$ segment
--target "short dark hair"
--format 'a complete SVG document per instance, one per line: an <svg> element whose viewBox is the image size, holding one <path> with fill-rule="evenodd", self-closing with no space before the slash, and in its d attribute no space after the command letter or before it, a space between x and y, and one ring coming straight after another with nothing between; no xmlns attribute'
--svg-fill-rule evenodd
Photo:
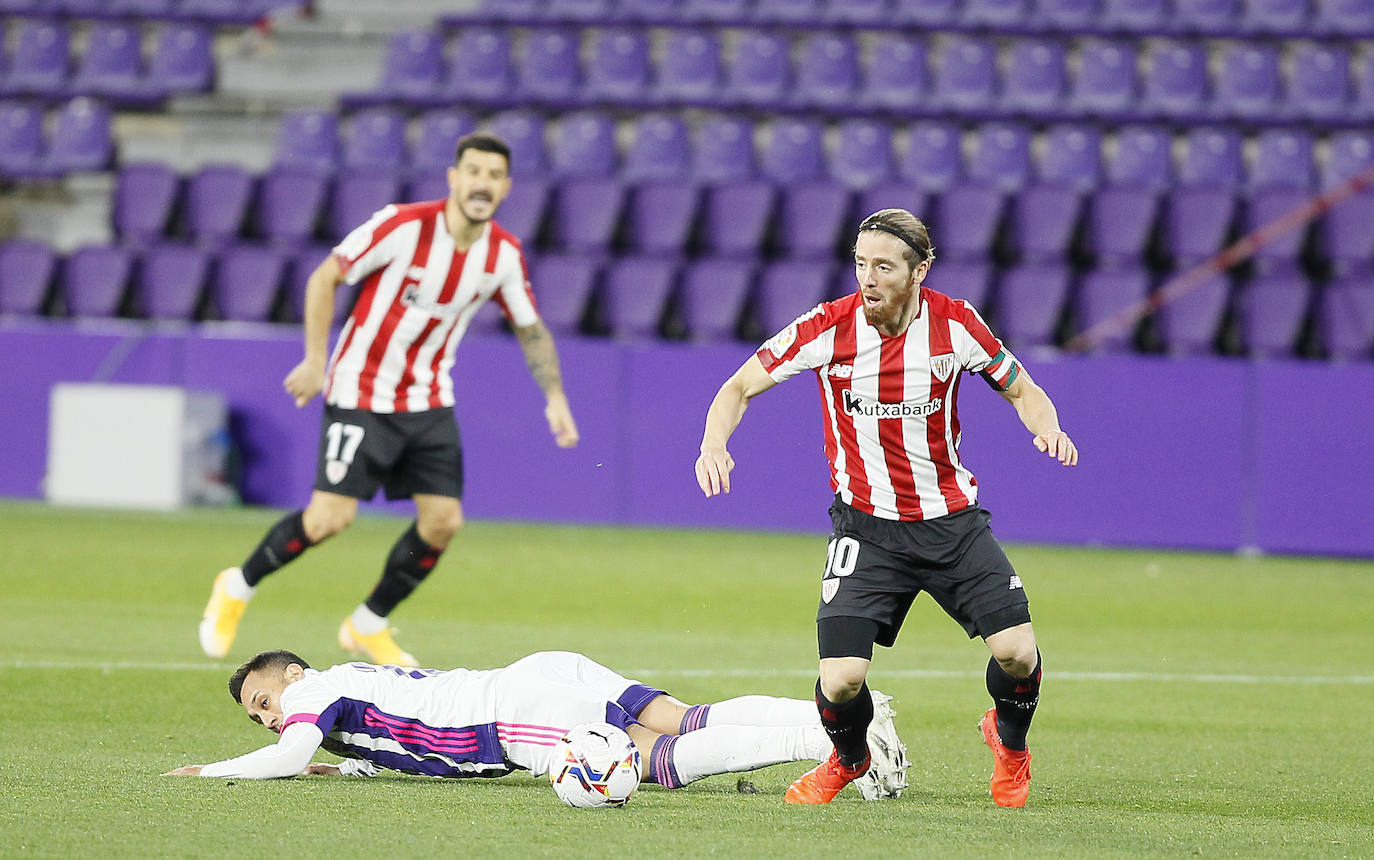
<svg viewBox="0 0 1374 860"><path fill-rule="evenodd" d="M926 225L908 210L897 208L889 208L873 213L863 220L859 228L860 233L869 230L877 230L895 236L907 246L903 257L913 271L921 262L934 260L934 250Z"/></svg>
<svg viewBox="0 0 1374 860"><path fill-rule="evenodd" d="M248 674L263 669L272 669L283 670L291 664L298 664L304 669L310 668L309 664L302 658L292 652L284 650L263 651L238 668L229 679L228 686L231 696L236 703L242 704L241 697L243 685Z"/></svg>
<svg viewBox="0 0 1374 860"><path fill-rule="evenodd" d="M469 133L458 139L454 161L455 165L460 161L464 152L468 149L499 154L506 159L508 173L511 166L511 153L509 145L502 139L494 135L478 133Z"/></svg>

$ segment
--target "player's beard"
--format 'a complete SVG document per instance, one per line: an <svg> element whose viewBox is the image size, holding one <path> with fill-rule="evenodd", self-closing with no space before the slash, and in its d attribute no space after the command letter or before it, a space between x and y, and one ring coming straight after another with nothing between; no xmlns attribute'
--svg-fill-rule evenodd
<svg viewBox="0 0 1374 860"><path fill-rule="evenodd" d="M478 218L471 215L466 204L474 198L470 197L458 204L458 209L462 215L471 225L475 226L487 223L494 217L495 207L490 200L486 201L491 208L489 213L484 217Z"/></svg>
<svg viewBox="0 0 1374 860"><path fill-rule="evenodd" d="M899 322L905 310L919 292L920 286L913 283L906 289L886 295L879 293L882 297L877 305L870 305L864 301L863 311L867 321L876 328L887 327L895 327Z"/></svg>

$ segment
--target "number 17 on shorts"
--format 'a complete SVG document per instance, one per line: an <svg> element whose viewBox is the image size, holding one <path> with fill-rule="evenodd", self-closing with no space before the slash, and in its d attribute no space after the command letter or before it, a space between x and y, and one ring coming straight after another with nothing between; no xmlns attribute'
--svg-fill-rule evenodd
<svg viewBox="0 0 1374 860"><path fill-rule="evenodd" d="M334 422L326 428L326 448L325 475L330 484L339 484L346 476L364 436L364 429L357 425Z"/></svg>

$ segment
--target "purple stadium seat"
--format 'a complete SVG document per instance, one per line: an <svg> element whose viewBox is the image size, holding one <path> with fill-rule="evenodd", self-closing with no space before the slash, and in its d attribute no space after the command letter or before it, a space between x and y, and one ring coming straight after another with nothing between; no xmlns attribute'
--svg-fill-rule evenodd
<svg viewBox="0 0 1374 860"><path fill-rule="evenodd" d="M115 232L126 245L142 246L163 236L168 228L180 181L175 173L167 164L144 162L123 164L117 174L112 204L112 219Z"/></svg>
<svg viewBox="0 0 1374 860"><path fill-rule="evenodd" d="M1306 44L1294 48L1292 71L1285 77L1284 112L1296 118L1326 120L1347 118L1351 109L1352 93L1349 52L1340 45Z"/></svg>
<svg viewBox="0 0 1374 860"><path fill-rule="evenodd" d="M927 192L939 192L949 187L962 176L961 157L961 133L958 127L951 123L932 121L922 121L911 125L908 146L899 154L898 165L899 176Z"/></svg>
<svg viewBox="0 0 1374 860"><path fill-rule="evenodd" d="M614 120L607 114L591 111L565 114L556 125L551 155L555 172L561 177L606 177L616 173L617 157Z"/></svg>
<svg viewBox="0 0 1374 860"><path fill-rule="evenodd" d="M1257 119L1273 115L1279 103L1280 74L1278 53L1273 47L1252 43L1233 43L1221 49L1220 68L1214 81L1211 111L1214 116L1231 119Z"/></svg>
<svg viewBox="0 0 1374 860"><path fill-rule="evenodd" d="M1336 132L1328 139L1329 153L1322 166L1321 175L1321 188L1329 189L1346 181L1362 173L1374 164L1374 137L1369 132L1361 130Z"/></svg>
<svg viewBox="0 0 1374 860"><path fill-rule="evenodd" d="M133 262L130 251L118 246L88 245L78 249L70 255L63 266L62 291L69 313L76 317L113 317L118 315L119 307L127 289Z"/></svg>
<svg viewBox="0 0 1374 860"><path fill-rule="evenodd" d="M990 293L992 269L990 264L983 260L966 259L960 260L939 259L928 280L928 285L937 291L956 299L966 300L977 308L983 308Z"/></svg>
<svg viewBox="0 0 1374 860"><path fill-rule="evenodd" d="M813 180L825 175L825 158L823 136L824 131L819 122L807 119L783 117L772 122L766 132L764 145L760 155L760 169L763 176L781 185Z"/></svg>
<svg viewBox="0 0 1374 860"><path fill-rule="evenodd" d="M1355 36L1367 36L1374 32L1374 6L1364 0L1315 0L1315 14L1312 20L1312 28L1319 33Z"/></svg>
<svg viewBox="0 0 1374 860"><path fill-rule="evenodd" d="M856 41L845 34L820 32L811 35L804 41L797 69L796 80L792 90L794 102L799 108L836 109L852 104L860 86L859 50Z"/></svg>
<svg viewBox="0 0 1374 860"><path fill-rule="evenodd" d="M505 141L511 150L512 175L523 179L527 177L544 176L549 169L545 138L546 130L545 121L540 114L524 110L511 110L495 114L490 121L490 130Z"/></svg>
<svg viewBox="0 0 1374 860"><path fill-rule="evenodd" d="M88 35L87 45L69 84L73 92L109 96L132 95L138 92L142 85L141 35L138 26L121 22L103 21L95 24Z"/></svg>
<svg viewBox="0 0 1374 860"><path fill-rule="evenodd" d="M1232 35L1235 30L1242 11L1240 0L1174 0L1172 21L1174 30L1181 33L1193 35Z"/></svg>
<svg viewBox="0 0 1374 860"><path fill-rule="evenodd" d="M1149 292L1149 277L1145 271L1132 268L1117 269L1100 269L1089 272L1081 279L1074 304L1078 332L1087 331L1144 300ZM1109 331L1105 331L1094 341L1095 348L1108 351L1129 350L1134 333L1134 325L1116 327Z"/></svg>
<svg viewBox="0 0 1374 860"><path fill-rule="evenodd" d="M60 20L40 19L27 19L19 26L8 73L5 79L5 88L10 93L58 97L65 94L70 61L70 36L66 24Z"/></svg>
<svg viewBox="0 0 1374 860"><path fill-rule="evenodd" d="M461 137L476 130L477 123L471 114L461 109L435 109L422 114L418 121L418 134L410 151L409 162L413 173L417 176L437 175L441 180L447 167L453 165L457 141Z"/></svg>
<svg viewBox="0 0 1374 860"><path fill-rule="evenodd" d="M329 245L307 245L293 252L286 260L285 275L286 297L284 303L291 323L303 321L306 294L309 276L332 253ZM335 309L330 324L335 327L340 326L347 317L355 297L350 289L342 287L335 291Z"/></svg>
<svg viewBox="0 0 1374 860"><path fill-rule="evenodd" d="M1007 63L999 105L1003 113L1044 116L1053 112L1064 95L1066 86L1066 70L1064 50L1059 42L1046 39L1019 39L1012 43L1006 58Z"/></svg>
<svg viewBox="0 0 1374 860"><path fill-rule="evenodd" d="M1361 261L1366 263L1374 254L1374 191L1367 189L1334 205L1317 224L1326 252L1339 274L1346 272L1352 265ZM1374 137L1363 131L1347 131L1332 135L1329 141L1329 153L1322 170L1322 188L1330 189L1374 167Z"/></svg>
<svg viewBox="0 0 1374 860"><path fill-rule="evenodd" d="M707 119L697 127L693 143L693 175L702 182L721 183L753 178L756 174L756 168L753 139L754 131L752 124L743 117L714 116Z"/></svg>
<svg viewBox="0 0 1374 860"><path fill-rule="evenodd" d="M774 237L784 256L799 258L831 258L835 255L851 209L851 194L845 186L828 180L784 184L780 187Z"/></svg>
<svg viewBox="0 0 1374 860"><path fill-rule="evenodd" d="M1240 30L1245 33L1284 35L1297 35L1308 31L1308 24L1311 13L1309 0L1248 0L1241 21Z"/></svg>
<svg viewBox="0 0 1374 860"><path fill-rule="evenodd" d="M46 163L49 169L59 172L84 171L100 171L108 167L114 155L114 145L111 112L105 105L87 98L76 98L68 102L57 111L55 129L51 137Z"/></svg>
<svg viewBox="0 0 1374 860"><path fill-rule="evenodd" d="M974 28L983 27L995 30L1006 29L1015 29L1023 24L1029 10L1029 0L965 0L960 18L961 23L965 26Z"/></svg>
<svg viewBox="0 0 1374 860"><path fill-rule="evenodd" d="M1034 0L1028 19L1029 25L1038 30L1054 32L1078 32L1090 30L1097 20L1099 13L1099 0Z"/></svg>
<svg viewBox="0 0 1374 860"><path fill-rule="evenodd" d="M676 29L669 33L664 44L663 59L656 67L656 78L651 90L652 99L660 103L703 105L713 104L722 85L723 75L720 42L713 33L692 30Z"/></svg>
<svg viewBox="0 0 1374 860"><path fill-rule="evenodd" d="M683 179L691 174L691 148L687 124L681 117L670 114L645 114L634 121L633 136L620 177L628 182L639 182Z"/></svg>
<svg viewBox="0 0 1374 860"><path fill-rule="evenodd" d="M338 116L331 111L296 110L285 113L281 118L275 149L276 164L289 165L332 172L338 162Z"/></svg>
<svg viewBox="0 0 1374 860"><path fill-rule="evenodd" d="M509 35L504 30L492 28L469 27L463 29L458 37L454 56L447 79L441 88L442 98L456 100L460 103L498 105L509 102L514 78L514 72Z"/></svg>
<svg viewBox="0 0 1374 860"><path fill-rule="evenodd" d="M439 200L447 197L449 190L445 170L440 169L422 173L418 172L412 175L409 180L403 183L400 197L397 202L413 202Z"/></svg>
<svg viewBox="0 0 1374 860"><path fill-rule="evenodd" d="M540 254L533 259L531 270L531 281L541 317L546 325L557 335L577 333L591 301L600 269L600 262L596 257L560 254Z"/></svg>
<svg viewBox="0 0 1374 860"><path fill-rule="evenodd" d="M511 191L501 205L497 214L499 223L523 241L532 242L538 235L543 223L550 195L550 186L548 180L537 178L519 178L512 185Z"/></svg>
<svg viewBox="0 0 1374 860"><path fill-rule="evenodd" d="M1228 304L1231 287L1229 279L1225 274L1218 274L1204 282L1193 290L1178 297L1162 307L1156 314L1158 329L1170 353L1177 355L1195 355L1211 353Z"/></svg>
<svg viewBox="0 0 1374 860"><path fill-rule="evenodd" d="M1366 271L1329 283L1325 288L1319 302L1317 318L1328 355L1335 360L1368 360L1371 356L1371 350L1374 346L1374 276Z"/></svg>
<svg viewBox="0 0 1374 860"><path fill-rule="evenodd" d="M1100 182L1102 171L1101 148L1102 144L1100 132L1094 127L1086 125L1056 125L1047 129L1044 136L1044 145L1036 164L1036 176L1040 183L1060 186L1083 192L1094 190Z"/></svg>
<svg viewBox="0 0 1374 860"><path fill-rule="evenodd" d="M824 0L820 16L820 22L830 25L855 26L886 26L889 20L890 10L888 0Z"/></svg>
<svg viewBox="0 0 1374 860"><path fill-rule="evenodd" d="M683 22L741 23L747 20L749 13L750 0L685 0L680 4L679 17Z"/></svg>
<svg viewBox="0 0 1374 860"><path fill-rule="evenodd" d="M604 279L600 308L611 334L621 338L655 338L673 293L679 265L674 261L656 257L619 257L611 263Z"/></svg>
<svg viewBox="0 0 1374 860"><path fill-rule="evenodd" d="M406 119L400 114L388 108L375 108L355 113L349 122L344 142L341 167L350 168L369 169L385 172L398 170L406 162Z"/></svg>
<svg viewBox="0 0 1374 860"><path fill-rule="evenodd" d="M1293 187L1270 185L1252 191L1244 201L1242 232L1247 234L1278 219L1306 202L1311 192ZM1310 224L1301 224L1275 237L1255 250L1256 262L1260 269L1267 271L1282 267L1292 267L1297 265L1297 259L1308 237Z"/></svg>
<svg viewBox="0 0 1374 860"><path fill-rule="evenodd" d="M609 29L597 31L593 41L592 55L586 68L580 96L583 103L598 104L625 104L642 103L646 100L650 75L649 43L646 32L629 29Z"/></svg>
<svg viewBox="0 0 1374 860"><path fill-rule="evenodd" d="M401 193L400 183L391 175L377 170L342 170L334 180L327 219L329 237L336 241L340 240L355 228L365 222L377 211L399 200Z"/></svg>
<svg viewBox="0 0 1374 860"><path fill-rule="evenodd" d="M517 68L515 90L518 99L521 103L558 105L575 103L581 78L578 40L575 32L559 28L541 28L531 32L528 36Z"/></svg>
<svg viewBox="0 0 1374 860"><path fill-rule="evenodd" d="M1006 202L1004 194L993 187L979 183L958 183L941 192L934 207L935 242L941 261L983 260L987 257L993 244Z"/></svg>
<svg viewBox="0 0 1374 860"><path fill-rule="evenodd" d="M209 255L201 249L180 245L159 245L150 249L144 254L136 279L137 292L144 316L153 319L178 320L191 320L195 315L209 270Z"/></svg>
<svg viewBox="0 0 1374 860"><path fill-rule="evenodd" d="M968 163L967 174L969 179L1004 192L1017 192L1024 186L1031 176L1030 139L1027 129L1019 123L985 123L976 130L973 139L973 150Z"/></svg>
<svg viewBox="0 0 1374 860"><path fill-rule="evenodd" d="M1207 104L1207 58L1204 46L1197 42L1163 41L1155 44L1147 54L1148 70L1144 76L1143 90L1139 105L1140 111L1148 116L1186 119L1203 115Z"/></svg>
<svg viewBox="0 0 1374 860"><path fill-rule="evenodd" d="M932 28L956 23L959 5L958 0L892 0L891 25L899 27L927 27Z"/></svg>
<svg viewBox="0 0 1374 860"><path fill-rule="evenodd" d="M1102 0L1102 8L1098 21L1098 26L1109 31L1127 33L1156 33L1169 31L1169 16L1170 10L1166 0Z"/></svg>
<svg viewBox="0 0 1374 860"><path fill-rule="evenodd" d="M159 31L145 81L146 92L155 97L179 93L203 92L209 90L214 80L215 68L209 28L198 24L167 23Z"/></svg>
<svg viewBox="0 0 1374 860"><path fill-rule="evenodd" d="M779 34L750 30L740 36L732 59L728 65L725 85L722 94L722 100L728 103L763 108L781 106L785 101L791 85L790 63L787 40Z"/></svg>
<svg viewBox="0 0 1374 860"><path fill-rule="evenodd" d="M566 251L595 252L604 251L614 239L626 194L625 186L615 177L588 172L562 179L553 195L552 209L553 219L553 238L558 247Z"/></svg>
<svg viewBox="0 0 1374 860"><path fill-rule="evenodd" d="M891 181L895 173L892 149L893 130L887 123L875 120L846 120L838 127L838 141L829 158L828 173L831 179L854 191L870 189Z"/></svg>
<svg viewBox="0 0 1374 860"><path fill-rule="evenodd" d="M264 174L260 181L256 214L258 231L271 243L286 247L293 247L306 241L315 234L325 202L328 185L328 178L316 171L288 166L278 166Z"/></svg>
<svg viewBox="0 0 1374 860"><path fill-rule="evenodd" d="M1241 183L1242 175L1241 135L1237 131L1224 127L1194 127L1188 131L1184 138L1183 153L1177 176L1178 183L1187 186L1206 186L1228 188L1235 188Z"/></svg>
<svg viewBox="0 0 1374 860"><path fill-rule="evenodd" d="M679 2L675 0L619 0L616 10L619 18L636 23L659 24L671 24L679 22Z"/></svg>
<svg viewBox="0 0 1374 860"><path fill-rule="evenodd" d="M1137 186L1124 186L1116 185L1103 188L1091 195L1085 223L1089 242L1103 267L1115 267L1138 264L1144 254L1159 209L1160 197L1158 192Z"/></svg>
<svg viewBox="0 0 1374 860"><path fill-rule="evenodd" d="M703 243L708 251L717 256L753 256L759 252L773 216L777 193L775 186L768 181L732 181L722 184L710 186L705 190L701 208Z"/></svg>
<svg viewBox="0 0 1374 860"><path fill-rule="evenodd" d="M1294 270L1271 275L1260 275L1251 279L1241 291L1238 316L1247 353L1255 357L1286 357L1291 356L1308 310L1311 296L1311 285L1303 275Z"/></svg>
<svg viewBox="0 0 1374 860"><path fill-rule="evenodd" d="M756 0L752 17L754 22L765 25L772 24L807 24L820 21L821 9L819 0Z"/></svg>
<svg viewBox="0 0 1374 860"><path fill-rule="evenodd" d="M1078 70L1072 80L1066 106L1069 111L1079 115L1097 117L1123 117L1129 115L1136 99L1136 52L1132 43L1121 41L1101 41L1087 43L1080 49Z"/></svg>
<svg viewBox="0 0 1374 860"><path fill-rule="evenodd" d="M988 40L971 36L951 35L940 44L936 51L931 99L933 106L961 113L974 113L991 108L994 102L997 80L995 49Z"/></svg>
<svg viewBox="0 0 1374 860"><path fill-rule="evenodd" d="M1024 263L1061 262L1065 259L1083 208L1084 193L1067 184L1037 182L1026 187L1012 200L1010 217L1012 230Z"/></svg>
<svg viewBox="0 0 1374 860"><path fill-rule="evenodd" d="M611 0L546 0L545 13L550 20L576 22L590 22L607 19L611 16L612 4Z"/></svg>
<svg viewBox="0 0 1374 860"><path fill-rule="evenodd" d="M857 193L852 212L853 224L856 225L870 214L889 208L902 208L921 218L929 207L930 196L921 189L907 182L899 181L882 185Z"/></svg>
<svg viewBox="0 0 1374 860"><path fill-rule="evenodd" d="M690 264L682 275L679 298L679 309L690 339L701 341L723 341L735 339L749 298L754 277L754 264L750 261L722 259L704 259Z"/></svg>
<svg viewBox="0 0 1374 860"><path fill-rule="evenodd" d="M223 319L253 322L265 322L271 318L285 270L285 260L278 251L256 245L230 245L220 254L211 285L211 294Z"/></svg>
<svg viewBox="0 0 1374 860"><path fill-rule="evenodd" d="M627 236L630 248L636 253L681 255L685 248L696 220L702 192L695 182L688 180L671 181L655 181L639 184L630 189L626 207Z"/></svg>
<svg viewBox="0 0 1374 860"><path fill-rule="evenodd" d="M187 228L195 241L202 246L219 247L240 234L251 198L253 185L252 177L243 169L233 165L212 165L203 168L187 180L185 215Z"/></svg>
<svg viewBox="0 0 1374 860"><path fill-rule="evenodd" d="M444 72L444 42L442 36L434 29L402 30L394 34L389 41L383 63L381 79L377 88L379 94L388 99L403 101L410 100L424 101L438 93Z"/></svg>
<svg viewBox="0 0 1374 860"><path fill-rule="evenodd" d="M1171 141L1169 134L1160 128L1151 126L1125 126L1116 131L1114 151L1107 161L1107 178L1111 184L1138 187L1162 192L1172 184Z"/></svg>
<svg viewBox="0 0 1374 860"><path fill-rule="evenodd" d="M251 24L266 15L269 7L261 3L249 2L242 0L179 0L177 14L179 18L200 20L209 23L243 25Z"/></svg>
<svg viewBox="0 0 1374 860"><path fill-rule="evenodd" d="M0 315L11 314L29 316L36 316L41 314L57 264L56 254L47 244L25 239L10 239L0 245Z"/></svg>
<svg viewBox="0 0 1374 860"><path fill-rule="evenodd" d="M754 292L753 319L764 333L769 334L779 332L799 316L827 299L834 276L832 263L825 261L778 260L770 263L763 269Z"/></svg>
<svg viewBox="0 0 1374 860"><path fill-rule="evenodd" d="M0 175L7 177L19 177L39 175L45 172L43 166L43 133L44 113L40 108L32 104L17 102L2 102L0 106Z"/></svg>
<svg viewBox="0 0 1374 860"><path fill-rule="evenodd" d="M1354 118L1368 122L1374 119L1374 51L1364 52L1362 57L1355 62L1354 73L1355 80L1352 97L1351 114Z"/></svg>
<svg viewBox="0 0 1374 860"><path fill-rule="evenodd" d="M1245 202L1243 231L1248 233L1277 219L1306 201L1314 186L1313 139L1307 132L1275 129L1262 132L1256 139L1255 155L1247 177L1248 197ZM1261 266L1271 266L1275 260L1293 261L1300 252L1308 231L1306 224L1274 238L1256 251Z"/></svg>
<svg viewBox="0 0 1374 860"><path fill-rule="evenodd" d="M864 77L856 102L859 106L870 109L908 110L920 107L930 86L925 42L889 32L877 36L873 44L871 58L864 67Z"/></svg>
<svg viewBox="0 0 1374 860"><path fill-rule="evenodd" d="M110 0L106 5L110 15L119 16L126 16L148 20L161 20L169 17L174 13L175 7L174 0Z"/></svg>
<svg viewBox="0 0 1374 860"><path fill-rule="evenodd" d="M478 0L473 11L475 18L479 20L491 20L527 22L540 18L544 13L547 0ZM445 17L446 22L462 26L468 25L461 15L454 15Z"/></svg>
<svg viewBox="0 0 1374 860"><path fill-rule="evenodd" d="M1062 264L1023 264L1011 268L1003 273L999 287L998 298L999 332L1014 350L1053 344L1057 326L1068 298L1070 285L1070 268Z"/></svg>

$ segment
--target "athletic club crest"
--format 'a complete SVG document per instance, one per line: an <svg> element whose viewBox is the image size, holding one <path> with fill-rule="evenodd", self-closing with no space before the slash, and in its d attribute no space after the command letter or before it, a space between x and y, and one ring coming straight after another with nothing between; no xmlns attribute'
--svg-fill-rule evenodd
<svg viewBox="0 0 1374 860"><path fill-rule="evenodd" d="M325 465L325 476L330 483L337 485L343 480L347 473L348 469L348 464L338 460L328 460Z"/></svg>
<svg viewBox="0 0 1374 860"><path fill-rule="evenodd" d="M955 365L955 356L951 353L931 357L930 362L931 373L941 382L947 381L954 369Z"/></svg>
<svg viewBox="0 0 1374 860"><path fill-rule="evenodd" d="M823 580L822 587L822 598L823 602L828 604L833 599L837 592L840 584L840 577L831 577Z"/></svg>

